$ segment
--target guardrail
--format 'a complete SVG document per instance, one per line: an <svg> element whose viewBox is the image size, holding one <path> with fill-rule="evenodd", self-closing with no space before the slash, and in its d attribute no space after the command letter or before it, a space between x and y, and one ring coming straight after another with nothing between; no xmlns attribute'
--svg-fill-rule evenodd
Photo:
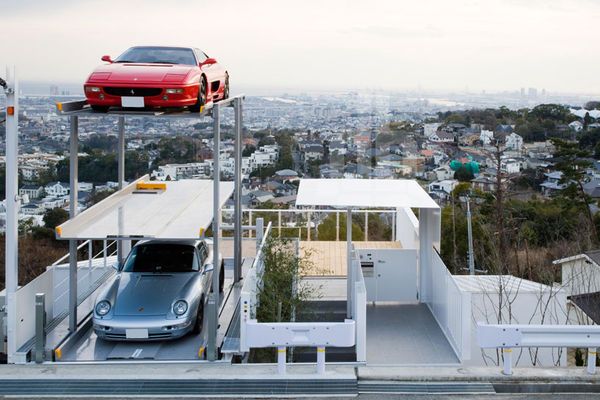
<svg viewBox="0 0 600 400"><path fill-rule="evenodd" d="M431 302L427 303L438 323L444 332L461 361L470 359L471 355L471 293L461 291L449 270L447 268L435 248L432 248L432 270L430 275L432 280L432 286L431 290L432 298Z"/></svg>
<svg viewBox="0 0 600 400"><path fill-rule="evenodd" d="M544 347L569 347L588 348L587 372L593 375L596 371L596 363L597 349L600 345L600 326L593 325L496 325L478 323L477 332L478 345L482 348L491 348L502 349L503 363L503 374L512 376L512 349L517 348Z"/></svg>
<svg viewBox="0 0 600 400"><path fill-rule="evenodd" d="M272 233L278 237L296 238L309 241L318 240L317 229L319 223L333 213L336 217L336 241L344 241L346 233L340 230L340 224L345 221L346 210L334 209L317 209L313 210L305 209L242 209L242 217L248 236L252 237L252 228L257 218L262 218L267 223L272 223ZM397 236L397 222L398 210L368 209L366 210L352 210L353 214L363 216L365 229L363 238L364 242L369 240L369 215L376 214L385 217L392 228L390 240L395 241ZM233 226L234 209L222 209L222 219L226 227ZM413 238L410 244L414 242L414 228L407 234ZM403 223L408 217L404 217L405 211L400 209ZM416 230L418 236L418 224ZM408 247L408 243L402 245Z"/></svg>

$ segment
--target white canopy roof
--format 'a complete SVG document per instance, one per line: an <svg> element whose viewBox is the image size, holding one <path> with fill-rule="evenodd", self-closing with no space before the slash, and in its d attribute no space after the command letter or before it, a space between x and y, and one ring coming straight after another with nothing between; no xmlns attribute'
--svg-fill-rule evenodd
<svg viewBox="0 0 600 400"><path fill-rule="evenodd" d="M213 217L213 180L184 180L168 182L148 182L148 184L164 185L164 189L154 190L140 187L147 184L141 182L148 177L143 177L61 225L57 229L57 236L61 239L104 239L112 237L134 237L172 239L195 239L201 237L203 232L211 225ZM233 182L220 182L220 206L221 208L234 191Z"/></svg>
<svg viewBox="0 0 600 400"><path fill-rule="evenodd" d="M436 209L440 207L435 202L415 180L408 180L326 179L302 179L300 183L296 202L296 206L321 206L367 208L399 208L403 207Z"/></svg>

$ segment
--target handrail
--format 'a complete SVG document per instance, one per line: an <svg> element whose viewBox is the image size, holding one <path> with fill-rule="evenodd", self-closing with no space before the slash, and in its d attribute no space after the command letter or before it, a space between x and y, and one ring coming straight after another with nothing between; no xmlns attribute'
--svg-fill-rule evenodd
<svg viewBox="0 0 600 400"><path fill-rule="evenodd" d="M52 262L51 266L55 266L59 264L63 261L69 257L70 253L71 252L69 252L59 259L53 263ZM79 250L87 245L90 241L91 240L86 240L77 247L77 250Z"/></svg>

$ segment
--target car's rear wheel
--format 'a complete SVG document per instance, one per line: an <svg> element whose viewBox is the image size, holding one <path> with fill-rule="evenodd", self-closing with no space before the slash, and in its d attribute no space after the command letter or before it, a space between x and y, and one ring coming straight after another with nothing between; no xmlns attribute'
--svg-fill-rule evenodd
<svg viewBox="0 0 600 400"><path fill-rule="evenodd" d="M196 104L190 107L190 110L194 112L199 112L202 107L207 104L207 94L208 86L206 80L206 78L202 77L201 82L199 88L198 99Z"/></svg>
<svg viewBox="0 0 600 400"><path fill-rule="evenodd" d="M204 308L204 299L201 299L198 308L197 315L192 331L193 334L197 334L201 332L203 324Z"/></svg>
<svg viewBox="0 0 600 400"><path fill-rule="evenodd" d="M92 110L97 111L95 112L99 112L106 113L108 111L109 107L107 106L91 105Z"/></svg>

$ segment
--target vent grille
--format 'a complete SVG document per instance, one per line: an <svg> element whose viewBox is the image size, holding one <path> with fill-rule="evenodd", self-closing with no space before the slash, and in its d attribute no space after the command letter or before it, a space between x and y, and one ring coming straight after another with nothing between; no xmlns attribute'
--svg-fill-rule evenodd
<svg viewBox="0 0 600 400"><path fill-rule="evenodd" d="M115 96L127 97L136 96L156 96L162 93L162 88L142 88L120 87L105 87L104 90L107 94Z"/></svg>

